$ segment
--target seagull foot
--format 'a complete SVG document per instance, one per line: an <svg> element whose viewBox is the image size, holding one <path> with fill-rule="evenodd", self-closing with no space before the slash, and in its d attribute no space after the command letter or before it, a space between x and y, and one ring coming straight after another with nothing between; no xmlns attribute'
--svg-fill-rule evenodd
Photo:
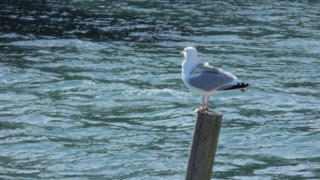
<svg viewBox="0 0 320 180"><path fill-rule="evenodd" d="M200 108L196 108L195 111L196 112L200 111L204 111L206 109L201 107Z"/></svg>

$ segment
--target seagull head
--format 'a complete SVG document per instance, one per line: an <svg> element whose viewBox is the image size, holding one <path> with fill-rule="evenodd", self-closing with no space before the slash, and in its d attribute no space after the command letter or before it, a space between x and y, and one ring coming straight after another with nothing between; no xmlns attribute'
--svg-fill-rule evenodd
<svg viewBox="0 0 320 180"><path fill-rule="evenodd" d="M181 53L180 51L180 56L184 55L186 60L195 60L197 56L197 52L196 48L192 47L186 47Z"/></svg>

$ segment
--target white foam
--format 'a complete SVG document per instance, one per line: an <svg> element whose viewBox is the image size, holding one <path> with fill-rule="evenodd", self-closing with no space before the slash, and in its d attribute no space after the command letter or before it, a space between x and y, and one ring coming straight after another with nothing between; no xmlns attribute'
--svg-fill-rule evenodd
<svg viewBox="0 0 320 180"><path fill-rule="evenodd" d="M123 95L127 97L134 96L147 96L151 97L154 96L175 97L192 97L192 94L189 92L173 90L174 89L143 89L145 90L137 89L130 89L123 91L122 94Z"/></svg>

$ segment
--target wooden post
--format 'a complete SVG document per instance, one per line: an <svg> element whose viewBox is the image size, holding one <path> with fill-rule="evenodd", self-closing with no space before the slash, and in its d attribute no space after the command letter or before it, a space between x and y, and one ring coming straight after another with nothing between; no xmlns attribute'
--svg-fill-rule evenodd
<svg viewBox="0 0 320 180"><path fill-rule="evenodd" d="M197 110L196 122L192 142L185 179L188 180L207 180L211 178L212 170L216 153L221 124L222 124L222 115L219 111L213 110Z"/></svg>

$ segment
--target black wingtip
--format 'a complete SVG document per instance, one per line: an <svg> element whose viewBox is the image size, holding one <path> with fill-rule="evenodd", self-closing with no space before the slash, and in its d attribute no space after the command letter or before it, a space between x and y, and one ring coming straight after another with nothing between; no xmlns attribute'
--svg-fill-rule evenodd
<svg viewBox="0 0 320 180"><path fill-rule="evenodd" d="M252 86L250 85L252 84L247 83L239 82L237 84L230 87L226 89L223 90L230 90L241 89L239 90L244 91Z"/></svg>

